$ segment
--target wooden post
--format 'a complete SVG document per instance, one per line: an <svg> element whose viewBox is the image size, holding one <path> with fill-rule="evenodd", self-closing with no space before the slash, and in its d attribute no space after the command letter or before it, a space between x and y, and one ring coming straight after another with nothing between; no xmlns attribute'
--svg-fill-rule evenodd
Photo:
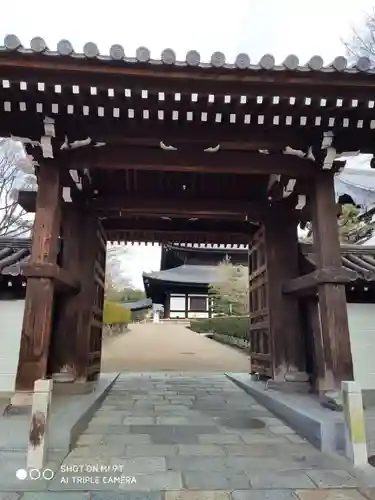
<svg viewBox="0 0 375 500"><path fill-rule="evenodd" d="M43 379L35 381L32 405L32 410L29 435L29 439L27 457L27 467L30 468L43 469L47 461L48 443L48 426L53 384L52 380L45 380Z"/></svg>
<svg viewBox="0 0 375 500"><path fill-rule="evenodd" d="M298 302L295 298L282 294L283 283L299 275L299 265L297 223L291 210L279 208L273 215L272 219L268 219L265 224L266 259L268 279L268 301L270 329L273 348L274 380L282 382L288 381L305 383L309 380L306 371L306 362L303 333Z"/></svg>
<svg viewBox="0 0 375 500"><path fill-rule="evenodd" d="M51 343L49 365L48 370L50 374L64 373L74 381L78 376L76 355L79 342L78 331L78 323L80 312L80 302L77 298L77 294L65 294L57 297L57 306L55 327L51 337ZM80 209L81 207L72 203L67 203L63 205L62 214L61 226L62 240L62 249L60 263L61 267L81 282L81 277L80 275L83 261L86 257L82 251L84 240L82 237L83 225L83 215Z"/></svg>
<svg viewBox="0 0 375 500"><path fill-rule="evenodd" d="M168 291L165 295L164 306L164 317L165 319L169 319L170 317L170 294Z"/></svg>
<svg viewBox="0 0 375 500"><path fill-rule="evenodd" d="M79 312L77 331L77 341L75 358L76 371L77 379L82 382L95 379L97 374L97 364L100 368L101 350L101 330L102 326L101 322L102 318L97 318L103 314L103 297L96 297L97 292L96 275L96 264L99 251L98 232L99 225L97 218L93 215L89 213L83 215L83 226L81 232L81 251L82 259L80 264L81 268L81 289L76 298L80 313ZM105 262L102 270L103 274L101 278L104 280ZM99 339L95 338L98 328L100 337ZM101 292L104 294L104 282Z"/></svg>
<svg viewBox="0 0 375 500"><path fill-rule="evenodd" d="M353 380L353 372L347 313L345 285L338 283L324 283L318 285L318 291L322 347L317 354L324 357L319 362L320 373L318 375L318 381L319 392L330 391L341 391L341 382ZM312 207L313 238L317 261L317 269L342 270L335 198L333 173L326 171L321 171L315 180L311 199Z"/></svg>
<svg viewBox="0 0 375 500"><path fill-rule="evenodd" d="M46 377L48 356L53 318L53 310L55 290L54 279L45 277L30 277L27 282L25 305L19 360L16 381L16 391L33 391L35 381ZM36 203L36 209L31 254L29 266L44 264L56 264L59 247L60 219L61 205L61 193L60 174L58 166L54 161L44 160L38 171L38 189Z"/></svg>

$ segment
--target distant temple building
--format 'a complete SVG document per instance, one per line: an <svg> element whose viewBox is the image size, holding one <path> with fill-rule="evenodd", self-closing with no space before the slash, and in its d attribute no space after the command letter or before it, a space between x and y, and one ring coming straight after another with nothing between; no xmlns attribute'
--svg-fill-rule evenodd
<svg viewBox="0 0 375 500"><path fill-rule="evenodd" d="M152 302L163 306L165 318L185 319L192 318L207 318L211 316L212 310L208 294L209 290L209 284L215 282L217 275L217 265L226 259L230 259L233 264L242 264L248 266L248 254L247 247L243 245L232 246L222 245L176 244L162 245L160 271L152 272L143 274L144 285L147 297L151 298Z"/></svg>

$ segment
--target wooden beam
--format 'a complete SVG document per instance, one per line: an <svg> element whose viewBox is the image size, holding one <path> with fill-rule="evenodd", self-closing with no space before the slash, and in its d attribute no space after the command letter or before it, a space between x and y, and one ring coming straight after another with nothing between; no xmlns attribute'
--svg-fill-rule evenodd
<svg viewBox="0 0 375 500"><path fill-rule="evenodd" d="M353 370L346 302L345 284L325 283L318 286L321 333L314 338L316 356L322 355L323 359L317 361L318 372L318 386L320 392L331 391L341 391L341 382L352 380L353 376ZM342 270L342 265L336 211L334 184L333 172L321 171L312 184L313 230L313 236L318 268L335 270L339 274Z"/></svg>
<svg viewBox="0 0 375 500"><path fill-rule="evenodd" d="M127 82L128 88L144 89L158 91L167 91L206 94L228 94L246 95L250 93L256 95L293 96L318 96L365 97L372 98L375 85L370 74L360 72L353 74L338 72L310 71L246 71L233 68L207 68L171 65L129 64L108 64L104 60L67 57L56 55L47 56L30 53L1 52L0 57L0 77L9 80L51 84L83 85L88 87L97 86L104 89L110 88L123 90L123 81Z"/></svg>
<svg viewBox="0 0 375 500"><path fill-rule="evenodd" d="M163 231L128 231L119 229L121 230L107 230L108 241L116 242L139 243L156 243L160 244L165 243L169 243L172 241L188 243L221 244L237 244L244 245L248 244L249 238L249 234L239 233L196 231L186 232L169 230Z"/></svg>
<svg viewBox="0 0 375 500"><path fill-rule="evenodd" d="M329 284L345 284L350 282L356 277L356 273L343 268L339 270L335 269L320 269L291 280L283 284L282 290L284 294L302 294L302 293L312 289L316 291L317 285Z"/></svg>
<svg viewBox="0 0 375 500"><path fill-rule="evenodd" d="M173 220L151 219L153 218L143 219L112 218L112 219L103 220L103 226L106 232L113 231L156 232L154 233L166 232L206 233L245 234L250 235L253 231L255 226L250 223L242 221L224 222L220 220L197 220L193 221L183 220Z"/></svg>
<svg viewBox="0 0 375 500"><path fill-rule="evenodd" d="M73 292L75 293L79 291L80 285L79 280L68 271L55 264L49 263L44 263L40 264L36 263L37 264L29 264L24 267L23 272L24 276L28 278L46 278L55 281L56 291L67 292Z"/></svg>
<svg viewBox="0 0 375 500"><path fill-rule="evenodd" d="M16 391L28 391L33 390L35 380L46 377L48 357L53 319L55 291L55 281L50 277L30 277L27 282L24 314L21 338L20 354L16 379ZM29 265L56 265L59 246L59 241L61 213L61 191L60 172L55 162L50 160L46 160L39 166L38 177L38 188L31 254Z"/></svg>
<svg viewBox="0 0 375 500"><path fill-rule="evenodd" d="M244 220L247 218L256 221L264 219L271 211L271 205L266 202L251 202L247 201L219 199L215 200L199 199L187 199L182 196L174 199L159 198L148 198L117 196L98 196L97 198L87 203L87 209L103 216L119 215L123 217L135 216L159 217L163 216L192 218L209 218L214 217L220 219L225 217L234 218L238 218Z"/></svg>
<svg viewBox="0 0 375 500"><path fill-rule="evenodd" d="M89 123L91 137L112 146L122 147L137 146L159 147L162 140L166 145L171 145L183 150L193 147L202 151L208 147L213 147L220 143L220 150L232 150L257 151L261 150L282 151L287 145L297 149L306 150L316 139L316 131L309 129L305 131L301 130L296 134L289 128L281 127L275 128L270 135L258 127L244 126L238 125L233 128L233 124L213 123L208 127L206 123L196 122L187 122L174 126L175 122L167 123L163 121L157 123L144 121L139 125L120 128L114 124L108 123L108 127L102 130L96 127L92 129Z"/></svg>
<svg viewBox="0 0 375 500"><path fill-rule="evenodd" d="M96 148L88 147L62 151L60 155L64 159L62 163L70 169L78 170L87 167L91 169L106 169L123 170L128 169L173 172L219 173L231 173L240 175L257 174L269 175L273 173L287 175L294 177L311 177L318 171L319 167L315 162L294 155L274 154L266 154L251 152L219 151L215 153L196 151L166 151L160 148L130 147L126 148L105 146Z"/></svg>

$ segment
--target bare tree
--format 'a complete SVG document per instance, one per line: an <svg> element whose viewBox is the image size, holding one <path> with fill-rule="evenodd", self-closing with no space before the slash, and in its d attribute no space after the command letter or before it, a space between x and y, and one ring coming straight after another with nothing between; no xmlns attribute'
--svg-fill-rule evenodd
<svg viewBox="0 0 375 500"><path fill-rule="evenodd" d="M349 62L354 64L360 57L365 57L369 58L372 68L375 68L375 7L364 19L363 25L359 29L352 27L352 38L349 40L342 40L346 48Z"/></svg>
<svg viewBox="0 0 375 500"><path fill-rule="evenodd" d="M113 296L117 296L120 291L128 286L129 286L129 280L124 276L123 271L121 265L121 259L125 254L127 250L124 246L116 246L112 247L108 247L107 250L106 273L105 288L105 292L107 299Z"/></svg>
<svg viewBox="0 0 375 500"><path fill-rule="evenodd" d="M217 273L215 283L210 284L210 295L213 300L215 313L227 314L239 316L247 315L249 311L248 269L244 266L237 265L233 265L229 260L225 260L217 266L216 273Z"/></svg>
<svg viewBox="0 0 375 500"><path fill-rule="evenodd" d="M16 190L17 192L17 179L20 185L23 184L22 188L31 189L36 189L36 179L34 175L30 174L22 174L18 167L28 161L24 152L21 144L11 140L0 138L0 236L7 236L16 237L29 235L32 228L32 220L28 219L26 212L20 206L17 201ZM22 175L22 183L19 181Z"/></svg>

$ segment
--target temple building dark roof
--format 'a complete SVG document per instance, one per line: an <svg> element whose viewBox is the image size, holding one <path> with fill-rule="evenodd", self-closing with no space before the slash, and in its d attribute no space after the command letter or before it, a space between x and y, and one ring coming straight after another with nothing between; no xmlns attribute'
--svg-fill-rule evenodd
<svg viewBox="0 0 375 500"><path fill-rule="evenodd" d="M24 48L18 36L9 33L4 40L4 45L0 47L0 52L18 52L24 57L32 54L36 57L59 57L76 59L78 64L84 64L93 60L106 64L140 65L149 64L156 68L160 66L174 66L179 68L190 67L198 67L206 70L210 69L214 70L219 68L258 71L290 71L303 73L316 71L325 73L340 72L352 73L362 72L374 74L375 70L371 68L371 63L368 57L360 57L353 67L348 67L348 61L344 56L338 56L326 66L323 60L319 55L313 55L306 64L301 65L296 55L288 55L282 64L276 64L274 56L270 54L264 54L256 64L251 63L249 55L242 53L238 54L233 64L227 63L225 55L221 52L213 52L210 62L202 62L200 55L195 49L187 52L185 61L177 61L175 53L170 47L163 50L159 59L152 59L150 50L145 47L139 47L134 56L125 55L125 49L119 44L112 45L109 50L109 55L101 55L96 44L92 42L85 43L82 52L75 52L72 43L68 40L59 40L56 50L50 50L42 37L34 37L30 42L30 48Z"/></svg>
<svg viewBox="0 0 375 500"><path fill-rule="evenodd" d="M183 265L175 268L148 273L143 273L143 277L144 281L149 280L153 280L173 283L198 284L205 285L216 281L216 266L196 265Z"/></svg>
<svg viewBox="0 0 375 500"><path fill-rule="evenodd" d="M123 307L132 311L142 310L143 309L150 308L152 305L152 300L148 298L147 298L132 302L127 302L119 304Z"/></svg>
<svg viewBox="0 0 375 500"><path fill-rule="evenodd" d="M17 276L22 274L22 266L27 263L30 256L31 246L31 239L0 237L0 275L8 275Z"/></svg>

